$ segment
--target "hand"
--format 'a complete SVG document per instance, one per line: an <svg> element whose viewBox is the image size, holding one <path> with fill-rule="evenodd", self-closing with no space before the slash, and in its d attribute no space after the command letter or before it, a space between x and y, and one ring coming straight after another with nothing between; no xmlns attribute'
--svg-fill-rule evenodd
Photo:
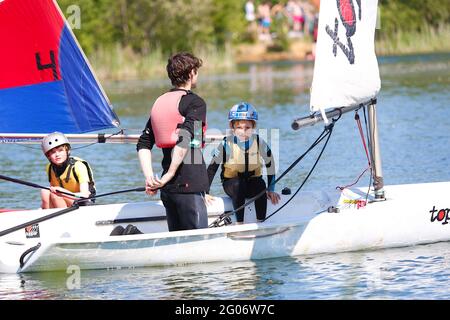
<svg viewBox="0 0 450 320"><path fill-rule="evenodd" d="M153 196L158 193L158 186L157 188L158 183L156 179L157 179L157 177L151 176L152 177L148 177L145 182L146 194Z"/></svg>
<svg viewBox="0 0 450 320"><path fill-rule="evenodd" d="M60 196L62 194L59 192L70 192L65 189L61 187L57 187L51 186L49 188L51 193L56 194Z"/></svg>
<svg viewBox="0 0 450 320"><path fill-rule="evenodd" d="M157 194L158 190L156 189L157 190L150 189L146 187L146 194L150 196L153 196Z"/></svg>
<svg viewBox="0 0 450 320"><path fill-rule="evenodd" d="M79 197L77 195L64 188L60 187L50 186L49 188L51 193L56 195L56 196L65 198L73 200L75 200Z"/></svg>
<svg viewBox="0 0 450 320"><path fill-rule="evenodd" d="M146 188L147 189L155 190L157 189L159 184L157 179L159 178L156 176L154 176L152 175L147 177L145 182Z"/></svg>
<svg viewBox="0 0 450 320"><path fill-rule="evenodd" d="M160 178L162 179L158 179L156 176L156 181L157 181L159 185L158 188L161 188L169 182L174 176L174 174L169 171Z"/></svg>
<svg viewBox="0 0 450 320"><path fill-rule="evenodd" d="M271 200L271 203L275 205L278 204L278 203L280 199L280 195L277 193L271 191L267 191L267 198Z"/></svg>
<svg viewBox="0 0 450 320"><path fill-rule="evenodd" d="M204 198L206 206L210 206L213 205L216 200L216 198L215 197L208 194L207 195L206 193Z"/></svg>

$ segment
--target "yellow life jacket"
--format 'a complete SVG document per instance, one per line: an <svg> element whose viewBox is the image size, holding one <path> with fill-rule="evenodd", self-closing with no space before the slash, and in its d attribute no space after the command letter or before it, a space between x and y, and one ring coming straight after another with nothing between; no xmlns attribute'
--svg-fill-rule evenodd
<svg viewBox="0 0 450 320"><path fill-rule="evenodd" d="M227 160L223 162L223 178L229 178L242 177L246 178L253 177L261 177L261 172L262 164L259 149L259 137L257 136L249 147L244 150L237 144L237 138L234 136L225 140L226 145L224 147L230 154L226 156Z"/></svg>
<svg viewBox="0 0 450 320"><path fill-rule="evenodd" d="M80 158L74 157L70 157L68 161L68 165L64 171L60 176L57 176L53 164L49 163L46 168L47 173L49 181L51 186L58 186L66 189L71 192L76 193L80 192L80 184L88 181L91 196L96 194L95 183L93 177L92 171L88 163L84 160Z"/></svg>

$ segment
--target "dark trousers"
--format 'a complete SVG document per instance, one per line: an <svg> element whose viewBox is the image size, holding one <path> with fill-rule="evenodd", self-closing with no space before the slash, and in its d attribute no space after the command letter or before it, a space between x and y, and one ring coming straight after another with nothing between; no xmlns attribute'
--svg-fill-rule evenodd
<svg viewBox="0 0 450 320"><path fill-rule="evenodd" d="M266 185L264 180L260 177L246 179L237 177L238 178L233 178L224 180L223 185L224 191L231 197L234 209L238 208L244 204L246 198L252 198L266 189ZM261 195L255 202L256 215L258 220L264 220L266 216L267 206L267 199L266 195ZM244 222L244 208L236 212L236 218L237 222Z"/></svg>
<svg viewBox="0 0 450 320"><path fill-rule="evenodd" d="M172 193L161 191L161 199L166 210L167 222L169 231L174 231L207 228L208 226L207 209L204 200L204 195L201 193Z"/></svg>

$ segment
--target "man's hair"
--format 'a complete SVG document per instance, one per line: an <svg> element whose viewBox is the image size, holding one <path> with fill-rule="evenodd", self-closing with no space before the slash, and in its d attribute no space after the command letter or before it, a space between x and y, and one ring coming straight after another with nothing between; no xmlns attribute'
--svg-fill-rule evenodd
<svg viewBox="0 0 450 320"><path fill-rule="evenodd" d="M183 85L188 82L192 70L197 71L202 65L202 60L189 53L182 52L173 55L168 59L168 63L166 69L169 77L171 81L172 85L177 86Z"/></svg>

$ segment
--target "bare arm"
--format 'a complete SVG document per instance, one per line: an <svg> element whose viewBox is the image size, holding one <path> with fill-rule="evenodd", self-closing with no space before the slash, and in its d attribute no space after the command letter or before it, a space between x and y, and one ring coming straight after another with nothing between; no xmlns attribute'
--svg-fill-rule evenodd
<svg viewBox="0 0 450 320"><path fill-rule="evenodd" d="M141 169L146 179L153 177L152 159L152 155L150 150L148 149L141 149L138 151L138 155L140 163Z"/></svg>
<svg viewBox="0 0 450 320"><path fill-rule="evenodd" d="M152 195L156 194L157 190L157 182L155 179L153 170L152 165L152 155L151 150L153 146L155 141L152 128L151 127L151 120L149 119L143 132L139 139L137 146L138 155L140 166L145 178L146 192L147 194Z"/></svg>
<svg viewBox="0 0 450 320"><path fill-rule="evenodd" d="M84 182L80 184L80 191L78 195L82 197L88 198L91 194L89 188L89 184L88 182Z"/></svg>
<svg viewBox="0 0 450 320"><path fill-rule="evenodd" d="M151 195L155 195L157 192L158 187L159 189L159 184L158 180L154 175L152 165L152 157L151 150L147 149L141 149L138 151L138 155L142 172L143 172L145 179L146 194Z"/></svg>
<svg viewBox="0 0 450 320"><path fill-rule="evenodd" d="M159 183L158 187L160 188L169 182L175 175L179 167L183 161L189 149L181 147L177 145L173 148L172 157L172 158L170 166L167 172L163 176L160 180L157 180Z"/></svg>

